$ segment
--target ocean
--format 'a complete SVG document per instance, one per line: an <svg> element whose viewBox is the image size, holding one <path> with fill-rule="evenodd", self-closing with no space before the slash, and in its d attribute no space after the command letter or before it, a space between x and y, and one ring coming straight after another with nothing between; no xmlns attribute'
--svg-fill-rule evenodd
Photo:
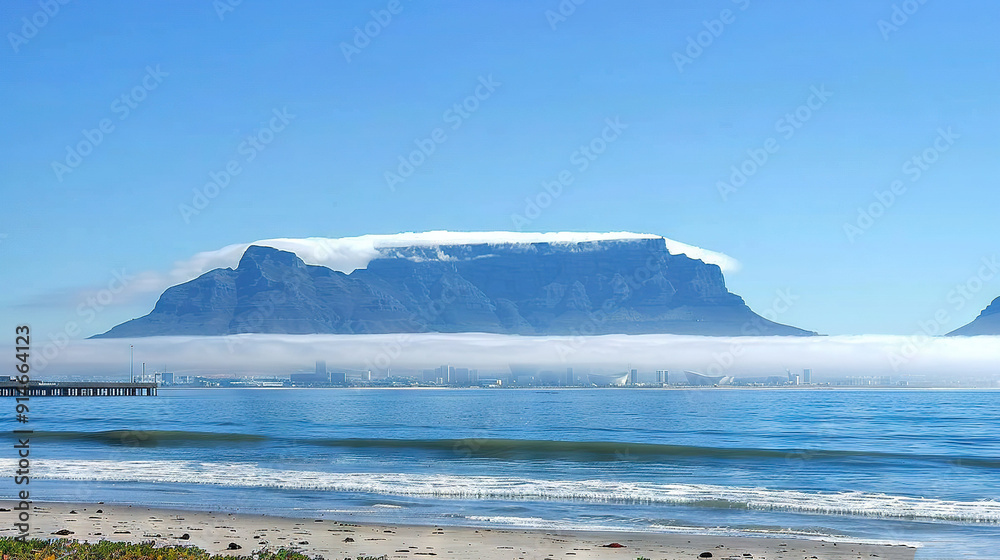
<svg viewBox="0 0 1000 560"><path fill-rule="evenodd" d="M161 389L158 397L38 398L31 399L31 497L36 501L116 503L389 523L561 529L592 529L800 537L919 545L917 559L993 558L1000 540L1000 391L919 390L722 389ZM13 476L17 454L10 445L0 467ZM18 488L11 482L1 489L4 498L12 498Z"/></svg>

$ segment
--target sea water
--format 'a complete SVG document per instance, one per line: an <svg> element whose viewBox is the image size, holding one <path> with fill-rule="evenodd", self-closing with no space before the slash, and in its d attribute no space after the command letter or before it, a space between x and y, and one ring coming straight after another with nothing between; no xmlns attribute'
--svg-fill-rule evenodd
<svg viewBox="0 0 1000 560"><path fill-rule="evenodd" d="M32 498L37 501L86 501L391 523L561 529L590 529L802 537L920 545L917 558L991 558L1000 540L1000 391L773 389L161 389L158 397L32 398ZM0 468L13 473L15 458L0 456ZM16 488L10 483L1 494L13 498Z"/></svg>

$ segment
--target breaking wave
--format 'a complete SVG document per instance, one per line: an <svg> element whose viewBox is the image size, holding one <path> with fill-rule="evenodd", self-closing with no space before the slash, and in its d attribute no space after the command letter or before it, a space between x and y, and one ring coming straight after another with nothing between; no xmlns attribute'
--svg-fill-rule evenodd
<svg viewBox="0 0 1000 560"><path fill-rule="evenodd" d="M398 473L345 473L270 469L246 462L58 460L46 460L31 466L33 477L39 479L81 481L198 484L232 487L290 489L447 499L563 501L681 505L708 508L769 510L816 514L928 520L945 520L976 523L1000 524L1000 501L955 501L865 492L821 492L698 484L667 484L597 480L562 481L509 477ZM14 459L2 459L0 468L11 472L16 468Z"/></svg>

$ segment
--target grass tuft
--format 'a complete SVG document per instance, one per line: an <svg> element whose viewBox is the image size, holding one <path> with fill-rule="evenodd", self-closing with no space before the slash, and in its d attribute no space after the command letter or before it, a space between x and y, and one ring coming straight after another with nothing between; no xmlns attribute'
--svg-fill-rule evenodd
<svg viewBox="0 0 1000 560"><path fill-rule="evenodd" d="M85 543L61 539L55 540L44 540L36 539L21 541L8 537L1 537L0 542L0 560L322 560L321 556L309 556L283 548L277 551L259 551L246 555L210 554L204 550L193 546L171 546L155 547L151 541L138 544L106 541L95 543Z"/></svg>

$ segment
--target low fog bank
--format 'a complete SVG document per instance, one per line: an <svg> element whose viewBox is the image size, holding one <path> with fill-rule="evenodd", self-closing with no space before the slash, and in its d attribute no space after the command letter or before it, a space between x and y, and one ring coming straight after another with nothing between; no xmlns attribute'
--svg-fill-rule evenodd
<svg viewBox="0 0 1000 560"><path fill-rule="evenodd" d="M712 375L755 376L783 375L786 368L795 371L812 368L814 382L849 376L885 375L935 381L999 377L996 364L1000 363L1000 336L934 338L881 335L818 337L714 337L667 335L613 335L582 337L535 337L472 333L452 334L418 334L350 335L241 335L221 337L166 337L82 340L35 345L32 365L34 378L78 376L129 376L129 344L134 345L136 374L144 361L148 371L170 371L182 375L284 375L313 368L316 360L325 360L330 368L370 370L378 377L388 370L400 375L445 364L460 367L478 368L482 372L507 372L510 364L526 365L559 371L571 366L582 372L604 373L621 372L630 366L644 372L692 370Z"/></svg>

